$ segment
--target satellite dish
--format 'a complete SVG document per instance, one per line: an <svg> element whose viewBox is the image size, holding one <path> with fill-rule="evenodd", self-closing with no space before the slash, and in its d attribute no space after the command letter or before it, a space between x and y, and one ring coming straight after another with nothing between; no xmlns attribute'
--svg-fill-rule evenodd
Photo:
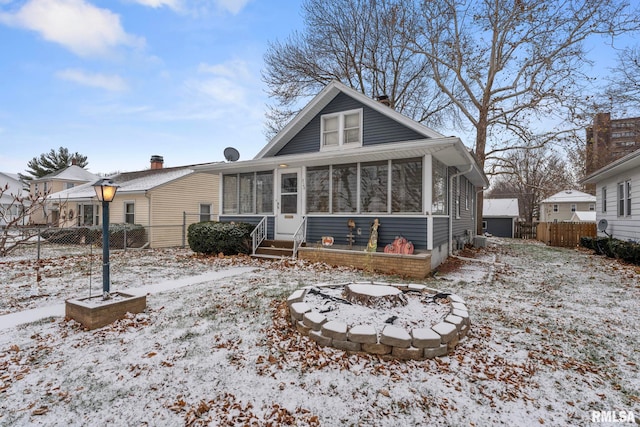
<svg viewBox="0 0 640 427"><path fill-rule="evenodd" d="M237 161L240 157L239 151L232 147L228 147L224 149L224 156L227 161L233 162Z"/></svg>
<svg viewBox="0 0 640 427"><path fill-rule="evenodd" d="M608 226L608 222L605 218L599 220L597 227L600 232L605 232Z"/></svg>

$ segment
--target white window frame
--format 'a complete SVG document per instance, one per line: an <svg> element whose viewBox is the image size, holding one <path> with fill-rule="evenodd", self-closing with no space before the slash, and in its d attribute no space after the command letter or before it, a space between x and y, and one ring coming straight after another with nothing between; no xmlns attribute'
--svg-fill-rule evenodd
<svg viewBox="0 0 640 427"><path fill-rule="evenodd" d="M571 204L571 212L576 212L577 210L577 204Z"/></svg>
<svg viewBox="0 0 640 427"><path fill-rule="evenodd" d="M625 189L625 216L631 216L631 180L626 180L624 185Z"/></svg>
<svg viewBox="0 0 640 427"><path fill-rule="evenodd" d="M207 221L211 221L212 219L212 204L208 203L200 203L199 206L199 218L200 222ZM208 213L203 213L203 208L205 207L209 208L208 209ZM206 216L207 218L203 220L203 216L204 218Z"/></svg>
<svg viewBox="0 0 640 427"><path fill-rule="evenodd" d="M136 215L135 213L136 209L134 201L127 201L123 202L123 211L124 221L122 221L126 224L130 224L134 225L135 223L135 219ZM127 215L130 215L127 211L127 206L132 204L133 208L133 214L132 212L133 218L133 222L127 222Z"/></svg>
<svg viewBox="0 0 640 427"><path fill-rule="evenodd" d="M629 180L618 183L617 188L617 215L620 217L631 216L631 181Z"/></svg>
<svg viewBox="0 0 640 427"><path fill-rule="evenodd" d="M356 147L361 147L363 144L363 108L322 115L320 119L321 130L320 131L320 151L325 151L338 150ZM358 114L359 122L359 137L357 143L345 143L345 116L351 115L353 114ZM325 120L338 117L338 145L325 145L324 141L325 131Z"/></svg>
<svg viewBox="0 0 640 427"><path fill-rule="evenodd" d="M559 212L559 205L557 204L553 204L552 207L553 212L555 213Z"/></svg>
<svg viewBox="0 0 640 427"><path fill-rule="evenodd" d="M606 213L607 211L607 188L608 187L604 186L601 191L602 191L602 207L601 211L602 213Z"/></svg>

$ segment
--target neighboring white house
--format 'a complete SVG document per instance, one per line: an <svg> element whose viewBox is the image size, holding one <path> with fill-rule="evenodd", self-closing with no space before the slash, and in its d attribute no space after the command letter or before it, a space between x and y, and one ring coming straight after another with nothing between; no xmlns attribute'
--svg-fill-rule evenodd
<svg viewBox="0 0 640 427"><path fill-rule="evenodd" d="M24 185L17 174L0 172L0 186L3 190L2 194L0 197L0 226L3 226L14 219L19 213L20 206L14 202L16 196L20 197L24 197L28 196L28 191L25 190ZM24 218L25 225L28 222L28 218ZM22 203L29 204L28 200Z"/></svg>
<svg viewBox="0 0 640 427"><path fill-rule="evenodd" d="M640 242L640 149L617 160L587 176L582 182L586 184L596 184L597 208L596 212L597 220L606 219L608 223L607 232L615 238L623 240L629 240Z"/></svg>
<svg viewBox="0 0 640 427"><path fill-rule="evenodd" d="M519 217L519 207L517 198L491 199L484 198L483 201L483 232L498 237L514 237L516 224Z"/></svg>
<svg viewBox="0 0 640 427"><path fill-rule="evenodd" d="M592 195L576 190L564 190L540 202L540 222L552 222L571 221L575 212L595 212L596 201L596 197Z"/></svg>

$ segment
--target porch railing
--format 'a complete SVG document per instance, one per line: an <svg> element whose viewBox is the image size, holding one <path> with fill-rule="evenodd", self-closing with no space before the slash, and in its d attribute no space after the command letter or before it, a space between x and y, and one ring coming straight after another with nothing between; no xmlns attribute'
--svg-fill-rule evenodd
<svg viewBox="0 0 640 427"><path fill-rule="evenodd" d="M267 218L265 215L251 233L252 243L252 255L255 255L257 249L260 245L267 237Z"/></svg>
<svg viewBox="0 0 640 427"><path fill-rule="evenodd" d="M300 225L295 233L293 237L293 255L294 259L297 255L297 252L302 243L306 241L306 233L307 217L303 215L302 221Z"/></svg>

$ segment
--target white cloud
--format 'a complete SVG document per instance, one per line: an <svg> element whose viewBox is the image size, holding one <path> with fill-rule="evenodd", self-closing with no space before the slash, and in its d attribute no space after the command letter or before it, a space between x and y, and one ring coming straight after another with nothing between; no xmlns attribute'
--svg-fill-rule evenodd
<svg viewBox="0 0 640 427"><path fill-rule="evenodd" d="M237 14L245 7L249 0L215 0L216 5L220 8L229 12L233 14Z"/></svg>
<svg viewBox="0 0 640 427"><path fill-rule="evenodd" d="M232 60L225 63L212 65L201 63L198 68L198 72L205 73L210 73L222 77L228 77L232 79L242 78L243 79L248 79L252 76L247 63L241 60Z"/></svg>
<svg viewBox="0 0 640 427"><path fill-rule="evenodd" d="M155 9L156 8L167 7L174 10L182 10L182 0L133 0L133 2L140 4L144 6L150 7Z"/></svg>
<svg viewBox="0 0 640 427"><path fill-rule="evenodd" d="M126 33L121 24L119 16L108 10L96 7L82 0L30 0L18 11L14 14L0 14L0 21L6 24L24 28L37 32L46 40L60 44L80 56L100 56L108 54L114 48L121 45L133 47L140 47L144 45L144 39Z"/></svg>
<svg viewBox="0 0 640 427"><path fill-rule="evenodd" d="M67 69L57 73L57 76L62 79L70 81L86 86L96 87L112 91L123 91L127 89L126 82L120 76L114 75L95 74L87 73L81 70L73 69Z"/></svg>

